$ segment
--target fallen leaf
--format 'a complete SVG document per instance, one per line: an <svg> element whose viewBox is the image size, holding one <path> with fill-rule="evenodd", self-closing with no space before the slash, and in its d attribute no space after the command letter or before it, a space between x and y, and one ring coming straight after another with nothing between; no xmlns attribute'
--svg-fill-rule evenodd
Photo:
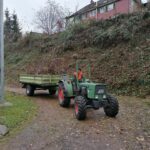
<svg viewBox="0 0 150 150"><path fill-rule="evenodd" d="M144 141L145 140L143 136L139 136L141 137L137 137L135 138L139 141Z"/></svg>

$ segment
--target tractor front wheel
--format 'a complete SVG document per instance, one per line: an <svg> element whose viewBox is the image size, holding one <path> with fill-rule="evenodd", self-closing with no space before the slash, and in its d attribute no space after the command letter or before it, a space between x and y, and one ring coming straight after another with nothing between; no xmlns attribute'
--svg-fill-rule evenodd
<svg viewBox="0 0 150 150"><path fill-rule="evenodd" d="M75 99L74 110L75 108L75 115L78 120L85 120L86 118L86 99L82 96L77 96Z"/></svg>
<svg viewBox="0 0 150 150"><path fill-rule="evenodd" d="M61 107L69 107L70 103L70 98L66 97L65 95L65 91L64 84L63 83L59 83L58 94L59 103Z"/></svg>
<svg viewBox="0 0 150 150"><path fill-rule="evenodd" d="M114 117L118 114L119 110L119 105L117 99L111 96L108 96L106 105L104 107L104 111L106 115L110 117Z"/></svg>

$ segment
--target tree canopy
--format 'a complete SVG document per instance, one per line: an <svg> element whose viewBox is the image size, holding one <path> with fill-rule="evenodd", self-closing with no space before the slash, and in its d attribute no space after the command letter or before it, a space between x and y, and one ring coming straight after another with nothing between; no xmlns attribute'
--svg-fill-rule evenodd
<svg viewBox="0 0 150 150"><path fill-rule="evenodd" d="M39 29L43 32L49 34L51 34L55 32L59 32L64 29L65 17L67 13L68 13L66 9L62 7L53 0L48 0L45 6L45 7L42 8L36 12L35 18L34 22L38 28Z"/></svg>
<svg viewBox="0 0 150 150"><path fill-rule="evenodd" d="M5 15L4 28L5 40L10 41L16 42L21 37L22 33L21 34L21 29L18 19L17 15L14 11L13 14L10 14L9 10L7 8L5 11Z"/></svg>

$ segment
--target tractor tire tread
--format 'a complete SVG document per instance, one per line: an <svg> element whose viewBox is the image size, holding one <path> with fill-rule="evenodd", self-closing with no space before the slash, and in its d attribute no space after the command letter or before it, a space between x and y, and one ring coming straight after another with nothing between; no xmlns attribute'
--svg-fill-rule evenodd
<svg viewBox="0 0 150 150"><path fill-rule="evenodd" d="M86 103L87 103L86 99L82 96L77 96L75 99L75 103L78 103L78 107L79 111L78 109L78 115L76 115L77 119L80 120L85 120L86 116Z"/></svg>
<svg viewBox="0 0 150 150"><path fill-rule="evenodd" d="M64 101L60 103L59 103L61 107L68 108L70 105L70 98L69 97L65 97L64 95ZM65 90L64 85L61 81L59 84L59 88L62 88L64 92ZM65 91L64 94L65 96Z"/></svg>
<svg viewBox="0 0 150 150"><path fill-rule="evenodd" d="M104 108L105 114L110 117L114 117L118 114L119 110L119 104L116 98L112 96L108 96L108 101L109 105L108 103Z"/></svg>

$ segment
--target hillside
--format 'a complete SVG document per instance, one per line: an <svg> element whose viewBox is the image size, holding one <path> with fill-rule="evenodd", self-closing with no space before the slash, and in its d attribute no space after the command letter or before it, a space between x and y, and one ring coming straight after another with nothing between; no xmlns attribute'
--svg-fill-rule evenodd
<svg viewBox="0 0 150 150"><path fill-rule="evenodd" d="M28 34L17 43L5 43L6 83L10 85L18 85L18 78L19 74L23 73L42 74L56 74L66 72L70 74L75 70L75 58L82 59L86 59L91 62L92 70L92 76L93 80L100 82L104 82L108 84L111 91L117 94L143 96L150 95L150 12L149 11L145 12L129 15L121 15L114 19L103 21L91 21L84 23L71 26L65 31L61 33L50 36L40 34L36 34L32 33ZM82 67L86 75L86 71L84 70L85 66Z"/></svg>

